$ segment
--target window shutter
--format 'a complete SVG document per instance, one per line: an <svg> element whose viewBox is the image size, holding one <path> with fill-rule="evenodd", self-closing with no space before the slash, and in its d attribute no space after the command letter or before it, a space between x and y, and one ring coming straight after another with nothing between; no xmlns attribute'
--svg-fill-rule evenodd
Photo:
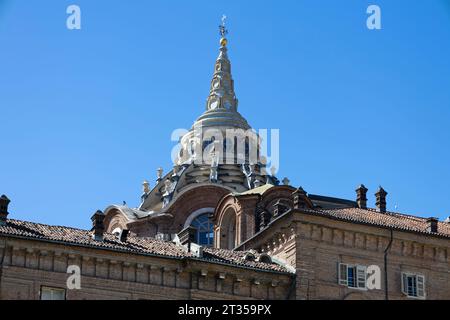
<svg viewBox="0 0 450 320"><path fill-rule="evenodd" d="M417 296L423 298L425 297L425 277L421 275L417 275Z"/></svg>
<svg viewBox="0 0 450 320"><path fill-rule="evenodd" d="M366 267L364 266L359 266L359 264L356 268L356 275L357 279L356 283L358 288L366 288L366 274L367 276Z"/></svg>
<svg viewBox="0 0 450 320"><path fill-rule="evenodd" d="M345 264L339 263L338 266L339 279L338 283L342 285L346 285L348 284L347 279L347 264Z"/></svg>
<svg viewBox="0 0 450 320"><path fill-rule="evenodd" d="M401 289L402 293L407 294L407 286L408 288L407 281L407 276L404 272L403 274L402 272L401 277L402 275L401 280Z"/></svg>

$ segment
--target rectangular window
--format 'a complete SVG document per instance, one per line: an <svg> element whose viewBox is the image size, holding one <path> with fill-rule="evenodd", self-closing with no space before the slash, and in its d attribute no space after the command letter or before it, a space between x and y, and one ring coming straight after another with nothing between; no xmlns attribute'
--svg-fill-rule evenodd
<svg viewBox="0 0 450 320"><path fill-rule="evenodd" d="M366 289L367 269L365 266L357 265L351 265L347 264L339 263L338 267L339 273L339 284L344 285L350 288Z"/></svg>
<svg viewBox="0 0 450 320"><path fill-rule="evenodd" d="M402 292L409 297L421 298L425 298L425 277L422 275L415 274L409 273L402 273Z"/></svg>
<svg viewBox="0 0 450 320"><path fill-rule="evenodd" d="M355 282L355 267L351 266L348 266L347 269L348 287L356 287Z"/></svg>
<svg viewBox="0 0 450 320"><path fill-rule="evenodd" d="M41 286L40 299L43 300L65 300L65 289L50 287Z"/></svg>

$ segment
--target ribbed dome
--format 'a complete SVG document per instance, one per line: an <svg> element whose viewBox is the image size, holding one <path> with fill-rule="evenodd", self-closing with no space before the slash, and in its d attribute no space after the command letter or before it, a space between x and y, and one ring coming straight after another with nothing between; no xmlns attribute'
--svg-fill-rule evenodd
<svg viewBox="0 0 450 320"><path fill-rule="evenodd" d="M240 128L245 130L250 129L250 127L246 120L242 116L239 112L220 109L218 110L209 110L205 112L195 121L194 126L211 127L233 127Z"/></svg>

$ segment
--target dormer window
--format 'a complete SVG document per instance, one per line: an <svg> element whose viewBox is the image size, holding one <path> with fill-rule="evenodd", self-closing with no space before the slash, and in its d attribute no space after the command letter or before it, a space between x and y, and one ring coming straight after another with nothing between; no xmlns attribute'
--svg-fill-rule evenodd
<svg viewBox="0 0 450 320"><path fill-rule="evenodd" d="M122 231L122 229L118 227L114 229L111 233L117 238L119 238Z"/></svg>

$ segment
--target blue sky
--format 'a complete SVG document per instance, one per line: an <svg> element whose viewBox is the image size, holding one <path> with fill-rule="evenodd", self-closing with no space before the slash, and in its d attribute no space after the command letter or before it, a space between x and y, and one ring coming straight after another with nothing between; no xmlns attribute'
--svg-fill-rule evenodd
<svg viewBox="0 0 450 320"><path fill-rule="evenodd" d="M222 13L228 15L229 51L240 111L254 128L280 128L280 177L288 176L294 186L302 186L309 193L355 199L355 186L363 182L369 189L369 205L374 206L374 193L380 184L388 191L388 209L420 215L444 218L450 215L449 189L450 173L450 1L312 0L296 1L86 1L14 1L0 0L0 191L11 198L11 218L88 228L92 212L125 200L131 206L138 206L142 179L154 181L157 167L171 168L170 153L174 145L169 136L175 128L188 128L204 109L215 59L218 53L218 26ZM366 8L371 4L380 5L382 17L382 30L371 31L366 28ZM71 4L79 4L82 14L82 30L66 29L66 7Z"/></svg>

